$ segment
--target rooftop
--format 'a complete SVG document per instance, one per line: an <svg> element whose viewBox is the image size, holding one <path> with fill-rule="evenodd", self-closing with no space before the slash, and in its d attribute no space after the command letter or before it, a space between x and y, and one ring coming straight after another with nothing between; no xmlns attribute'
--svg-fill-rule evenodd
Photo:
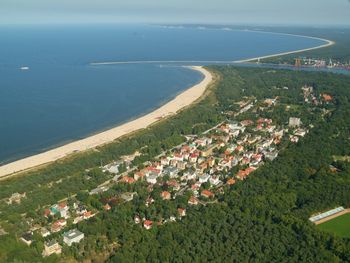
<svg viewBox="0 0 350 263"><path fill-rule="evenodd" d="M83 234L83 233L76 229L73 229L69 231L64 233L64 235L63 233L64 238L73 239Z"/></svg>

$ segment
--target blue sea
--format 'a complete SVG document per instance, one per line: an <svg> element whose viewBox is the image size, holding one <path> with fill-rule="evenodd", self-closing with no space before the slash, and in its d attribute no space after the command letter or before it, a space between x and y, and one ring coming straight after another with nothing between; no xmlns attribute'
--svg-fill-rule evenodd
<svg viewBox="0 0 350 263"><path fill-rule="evenodd" d="M285 35L224 29L188 28L173 28L156 26L78 25L53 25L49 26L0 26L0 163L5 163L28 156L107 129L147 113L172 99L179 93L199 82L203 77L200 73L181 67L190 64L211 64L220 61L232 61L306 48L325 44L321 40ZM164 61L156 63L123 64L96 66L89 63L106 61L128 62L133 61ZM208 61L206 62L170 63L165 61ZM21 70L20 67L29 67L29 70Z"/></svg>

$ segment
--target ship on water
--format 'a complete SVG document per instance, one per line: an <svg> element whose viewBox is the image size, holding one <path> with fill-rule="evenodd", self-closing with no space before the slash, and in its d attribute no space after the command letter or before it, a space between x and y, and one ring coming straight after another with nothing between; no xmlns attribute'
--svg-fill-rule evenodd
<svg viewBox="0 0 350 263"><path fill-rule="evenodd" d="M23 66L19 68L22 70L29 70L29 67L27 66Z"/></svg>

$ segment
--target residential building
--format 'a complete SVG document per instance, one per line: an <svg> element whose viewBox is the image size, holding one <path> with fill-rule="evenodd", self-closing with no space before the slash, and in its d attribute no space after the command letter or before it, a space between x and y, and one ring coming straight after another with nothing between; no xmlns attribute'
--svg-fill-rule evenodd
<svg viewBox="0 0 350 263"><path fill-rule="evenodd" d="M212 191L207 190L203 190L201 193L201 197L202 196L206 198L211 198L215 196L214 193L210 192Z"/></svg>
<svg viewBox="0 0 350 263"><path fill-rule="evenodd" d="M151 197L147 198L147 199L145 203L145 204L148 208L149 205L154 203L156 201Z"/></svg>
<svg viewBox="0 0 350 263"><path fill-rule="evenodd" d="M205 173L206 174L202 174L198 176L199 181L200 183L204 183L208 181L210 177L210 175Z"/></svg>
<svg viewBox="0 0 350 263"><path fill-rule="evenodd" d="M165 175L169 175L171 177L169 178L173 178L177 177L179 171L178 168L171 166L169 167L168 167L164 169L164 173ZM177 163L179 163L178 161Z"/></svg>
<svg viewBox="0 0 350 263"><path fill-rule="evenodd" d="M26 197L26 193L24 192L23 194L17 193L12 194L10 198L8 199L7 204L10 204L8 205L15 203L19 204L20 203L22 198Z"/></svg>
<svg viewBox="0 0 350 263"><path fill-rule="evenodd" d="M157 182L157 180L158 176L156 175L150 175L146 177L146 181L151 184L156 184Z"/></svg>
<svg viewBox="0 0 350 263"><path fill-rule="evenodd" d="M186 216L186 209L182 208L178 208L177 210L180 217L182 217Z"/></svg>
<svg viewBox="0 0 350 263"><path fill-rule="evenodd" d="M196 153L192 153L189 157L189 161L192 163L196 163L198 158L198 154Z"/></svg>
<svg viewBox="0 0 350 263"><path fill-rule="evenodd" d="M143 225L145 229L150 230L152 228L153 222L154 221L149 220L145 220Z"/></svg>
<svg viewBox="0 0 350 263"><path fill-rule="evenodd" d="M50 235L51 234L49 230L47 228L43 227L40 232L42 236L42 237L46 237Z"/></svg>
<svg viewBox="0 0 350 263"><path fill-rule="evenodd" d="M264 155L265 159L272 161L276 158L278 157L278 151L274 151L270 152L264 152Z"/></svg>
<svg viewBox="0 0 350 263"><path fill-rule="evenodd" d="M171 199L171 195L170 192L167 191L163 191L161 194L162 199L165 200L170 200Z"/></svg>
<svg viewBox="0 0 350 263"><path fill-rule="evenodd" d="M134 221L136 225L137 224L141 223L141 219L139 215L135 215L134 217Z"/></svg>
<svg viewBox="0 0 350 263"><path fill-rule="evenodd" d="M137 180L143 180L145 176L146 175L142 172L136 172L134 175L134 179Z"/></svg>
<svg viewBox="0 0 350 263"><path fill-rule="evenodd" d="M60 216L67 219L69 216L68 214L69 208L66 202L61 202L60 204L59 202L57 209L60 214Z"/></svg>
<svg viewBox="0 0 350 263"><path fill-rule="evenodd" d="M49 256L53 254L61 254L62 250L60 245L59 244L59 243L54 240L49 241L44 243L44 249L42 254L44 258L45 257Z"/></svg>
<svg viewBox="0 0 350 263"><path fill-rule="evenodd" d="M292 117L290 117L289 120L289 127L299 127L301 125L301 121L300 118Z"/></svg>
<svg viewBox="0 0 350 263"><path fill-rule="evenodd" d="M228 179L226 183L228 184L226 185L234 185L236 182L236 180L232 178L231 178L229 179Z"/></svg>
<svg viewBox="0 0 350 263"><path fill-rule="evenodd" d="M295 136L290 136L290 141L294 143L297 143L299 141L299 137Z"/></svg>
<svg viewBox="0 0 350 263"><path fill-rule="evenodd" d="M217 176L211 176L209 180L210 184L215 186L219 184L220 182L219 177Z"/></svg>
<svg viewBox="0 0 350 263"><path fill-rule="evenodd" d="M125 192L127 193L122 193L121 196L122 199L127 202L132 201L135 193Z"/></svg>
<svg viewBox="0 0 350 263"><path fill-rule="evenodd" d="M91 213L93 212L89 211L88 211L84 213L83 218L85 220L86 220L96 215Z"/></svg>
<svg viewBox="0 0 350 263"><path fill-rule="evenodd" d="M333 97L331 95L327 94L323 93L325 94L321 94L321 95L324 100L324 101L329 102L333 100Z"/></svg>
<svg viewBox="0 0 350 263"><path fill-rule="evenodd" d="M22 241L29 246L30 246L33 241L33 234L32 232L28 232L24 234L23 234L20 239Z"/></svg>
<svg viewBox="0 0 350 263"><path fill-rule="evenodd" d="M64 233L63 236L63 242L69 246L70 246L74 243L79 243L84 237L84 233L83 233L76 229L73 229L69 231Z"/></svg>
<svg viewBox="0 0 350 263"><path fill-rule="evenodd" d="M103 169L104 172L107 171L113 174L118 174L119 172L119 167L121 163L122 162L117 162L119 163L114 163L104 166Z"/></svg>
<svg viewBox="0 0 350 263"><path fill-rule="evenodd" d="M304 137L306 135L307 131L308 130L302 129L297 129L294 133L295 136Z"/></svg>
<svg viewBox="0 0 350 263"><path fill-rule="evenodd" d="M177 168L180 170L185 170L186 168L186 164L188 164L184 161L179 161L177 164ZM177 174L176 175L177 177Z"/></svg>
<svg viewBox="0 0 350 263"><path fill-rule="evenodd" d="M209 146L202 151L201 154L203 157L208 157L213 154L214 149L218 148L217 147L217 145L212 145L210 146Z"/></svg>
<svg viewBox="0 0 350 263"><path fill-rule="evenodd" d="M107 203L107 204L103 206L104 210L107 211L111 210L111 206Z"/></svg>
<svg viewBox="0 0 350 263"><path fill-rule="evenodd" d="M196 197L193 196L189 198L191 199L188 200L188 204L191 205L198 205L199 201Z"/></svg>
<svg viewBox="0 0 350 263"><path fill-rule="evenodd" d="M135 183L135 179L132 177L127 176L123 176L121 180L119 181L121 182L128 183L126 184L131 184Z"/></svg>

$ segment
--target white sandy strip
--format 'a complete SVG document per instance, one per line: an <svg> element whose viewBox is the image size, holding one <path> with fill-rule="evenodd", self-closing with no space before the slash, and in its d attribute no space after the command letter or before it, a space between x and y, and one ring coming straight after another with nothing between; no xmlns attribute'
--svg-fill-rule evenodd
<svg viewBox="0 0 350 263"><path fill-rule="evenodd" d="M130 64L159 64L164 63L168 64L177 63L192 63L209 64L233 63L233 61L216 61L196 60L168 60L170 61L162 60L151 60L149 61L116 61L96 62L91 62L90 64L91 66L110 65Z"/></svg>
<svg viewBox="0 0 350 263"><path fill-rule="evenodd" d="M239 31L254 32L256 33L267 34L284 35L311 39L323 41L326 43L315 47L314 47L285 52L257 57L234 61L221 61L217 60L209 61L201 61L187 60L189 61L184 60L178 61L174 60L164 61L133 61L111 61L93 62L89 64L93 66L103 65L107 65L130 64L145 64L176 63L188 63L219 64L245 63L269 58L287 55L305 52L323 48L331 46L335 44L335 42L327 39L309 36L293 34L273 32L268 31L248 30L236 30Z"/></svg>
<svg viewBox="0 0 350 263"><path fill-rule="evenodd" d="M316 37L307 36L291 34L283 33L268 32L260 31L254 31L250 30L248 31L255 32L271 34L286 35L300 37L318 40L326 42L325 44L319 46L308 48L292 51L269 55L253 58L246 59L237 61L234 62L236 63L243 63L270 58L275 57L282 56L310 51L318 49L325 48L331 46L335 44L335 42L330 40Z"/></svg>
<svg viewBox="0 0 350 263"><path fill-rule="evenodd" d="M26 170L61 159L73 153L90 149L109 143L122 136L135 131L145 128L159 120L159 119L173 114L194 102L202 96L206 89L213 79L211 73L202 67L196 66L192 66L191 69L201 72L204 76L204 79L198 84L188 89L169 102L150 113L144 116L106 131L100 133L68 144L54 149L7 164L0 167L0 178L15 173Z"/></svg>

